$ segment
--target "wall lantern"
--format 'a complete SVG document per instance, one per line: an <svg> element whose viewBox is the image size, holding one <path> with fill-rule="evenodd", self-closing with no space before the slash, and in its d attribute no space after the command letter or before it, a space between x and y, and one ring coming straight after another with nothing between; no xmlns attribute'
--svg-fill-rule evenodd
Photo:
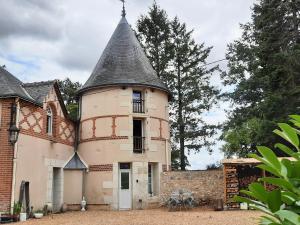
<svg viewBox="0 0 300 225"><path fill-rule="evenodd" d="M9 140L12 145L13 145L17 142L20 130L19 129L16 125L17 108L16 104L12 103L11 107L11 111L10 126L8 130L9 132Z"/></svg>

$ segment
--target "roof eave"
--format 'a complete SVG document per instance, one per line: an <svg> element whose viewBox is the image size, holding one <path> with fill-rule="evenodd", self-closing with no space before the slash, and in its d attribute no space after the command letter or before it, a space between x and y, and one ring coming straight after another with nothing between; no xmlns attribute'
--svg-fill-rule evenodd
<svg viewBox="0 0 300 225"><path fill-rule="evenodd" d="M161 87L154 85L149 84L133 83L120 83L118 84L111 84L97 85L84 88L81 89L77 91L77 95L79 96L83 94L85 92L101 88L114 87L118 87L129 86L131 87L136 86L143 87L147 87L160 90L167 93L169 97L170 95L171 97L171 92L166 88Z"/></svg>
<svg viewBox="0 0 300 225"><path fill-rule="evenodd" d="M39 103L33 100L26 98L23 97L19 95L13 94L9 94L7 95L1 95L0 98L1 99L15 98L19 98L24 101L29 102L40 107L42 107L42 104Z"/></svg>

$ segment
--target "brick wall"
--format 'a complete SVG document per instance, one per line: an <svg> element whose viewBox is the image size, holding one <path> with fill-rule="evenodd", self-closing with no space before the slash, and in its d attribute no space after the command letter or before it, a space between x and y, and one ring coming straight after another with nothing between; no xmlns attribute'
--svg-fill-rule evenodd
<svg viewBox="0 0 300 225"><path fill-rule="evenodd" d="M169 198L170 194L174 191L180 189L187 189L193 192L196 200L200 205L211 204L216 199L223 199L224 195L224 189L223 170L210 170L208 171L179 171L161 172L161 187L160 193L161 201L164 201Z"/></svg>
<svg viewBox="0 0 300 225"><path fill-rule="evenodd" d="M0 133L0 211L9 211L10 207L12 182L13 166L13 150L12 146L9 142L8 132L10 121L10 109L13 99L1 99L0 102L2 106L0 116L1 116Z"/></svg>
<svg viewBox="0 0 300 225"><path fill-rule="evenodd" d="M49 136L46 131L47 117L47 112L42 108L27 102L21 101L20 106L20 120L19 124L20 126L20 133L27 135L32 136L59 143L71 146L74 144L75 136L75 130L73 122L58 115L56 107L51 102L51 108L53 112L53 135Z"/></svg>
<svg viewBox="0 0 300 225"><path fill-rule="evenodd" d="M113 171L113 164L103 164L99 165L91 165L89 166L89 170L90 172L105 171Z"/></svg>

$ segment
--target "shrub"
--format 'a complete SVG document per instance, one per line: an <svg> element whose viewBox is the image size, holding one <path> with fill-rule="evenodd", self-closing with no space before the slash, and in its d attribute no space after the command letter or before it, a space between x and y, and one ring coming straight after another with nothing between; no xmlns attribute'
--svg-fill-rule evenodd
<svg viewBox="0 0 300 225"><path fill-rule="evenodd" d="M257 148L261 156L254 154L250 154L249 156L258 160L263 163L257 167L268 172L272 175L271 176L262 178L257 182L250 184L247 190L240 191L248 197L235 196L235 201L248 203L251 208L259 210L265 213L267 215L262 216L260 224L263 225L300 225L300 147L299 143L300 127L300 115L292 115L290 122L294 125L290 126L289 124L283 123L278 124L280 130L277 129L273 132L283 138L287 144L278 143L274 146L292 158L286 158L279 160L272 150L266 147L260 146ZM263 184L263 182L270 184L276 187L276 190L268 191Z"/></svg>
<svg viewBox="0 0 300 225"><path fill-rule="evenodd" d="M15 202L13 206L13 215L19 215L21 213L22 207L21 203L17 202Z"/></svg>

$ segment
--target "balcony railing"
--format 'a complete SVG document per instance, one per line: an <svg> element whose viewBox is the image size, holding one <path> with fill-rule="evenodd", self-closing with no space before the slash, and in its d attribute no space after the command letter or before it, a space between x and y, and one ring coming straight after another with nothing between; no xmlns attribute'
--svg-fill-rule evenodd
<svg viewBox="0 0 300 225"><path fill-rule="evenodd" d="M133 113L145 113L144 104L144 100L140 99L134 99L133 102Z"/></svg>
<svg viewBox="0 0 300 225"><path fill-rule="evenodd" d="M145 148L144 149L145 145L145 137L140 137L134 136L133 139L133 152L136 153L143 153Z"/></svg>

